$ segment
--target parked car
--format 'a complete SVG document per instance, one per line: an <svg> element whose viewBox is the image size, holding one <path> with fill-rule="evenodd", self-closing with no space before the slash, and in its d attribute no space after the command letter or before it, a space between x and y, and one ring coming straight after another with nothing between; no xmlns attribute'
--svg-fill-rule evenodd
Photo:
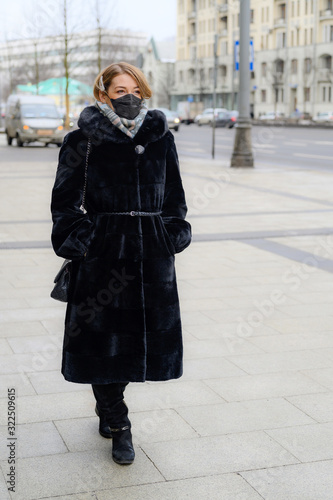
<svg viewBox="0 0 333 500"><path fill-rule="evenodd" d="M331 111L327 111L329 112L321 112L317 114L318 115L313 118L313 121L318 122L322 122L320 123L327 122L332 122L333 120L333 112Z"/></svg>
<svg viewBox="0 0 333 500"><path fill-rule="evenodd" d="M64 128L56 106L52 99L44 96L34 96L10 95L7 102L5 124L5 130L8 145L12 145L12 141L15 137L17 146L21 147L26 143L38 141L42 142L46 145L52 143L61 146L64 134Z"/></svg>
<svg viewBox="0 0 333 500"><path fill-rule="evenodd" d="M238 114L238 112L232 111L221 111L223 112L218 112L216 117L215 118L215 126L218 127L233 128L237 120ZM211 126L213 126L213 123L211 123Z"/></svg>
<svg viewBox="0 0 333 500"><path fill-rule="evenodd" d="M211 124L213 120L213 108L206 108L203 112L195 117L195 123L199 126L206 124ZM218 112L223 112L228 111L224 108L215 108L215 116L216 118Z"/></svg>
<svg viewBox="0 0 333 500"><path fill-rule="evenodd" d="M179 130L180 124L180 119L177 114L177 113L166 108L156 108L161 111L165 114L169 128L175 130L176 132Z"/></svg>
<svg viewBox="0 0 333 500"><path fill-rule="evenodd" d="M282 113L278 112L269 112L264 114L259 117L259 120L273 120L281 118L284 116Z"/></svg>

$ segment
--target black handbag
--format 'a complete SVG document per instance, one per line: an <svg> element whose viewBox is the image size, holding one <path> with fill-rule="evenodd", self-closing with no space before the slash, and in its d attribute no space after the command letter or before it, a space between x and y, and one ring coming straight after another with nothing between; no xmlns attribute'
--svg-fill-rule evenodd
<svg viewBox="0 0 333 500"><path fill-rule="evenodd" d="M68 259L65 259L59 271L53 280L55 284L51 292L50 296L54 299L63 302L68 302L68 292L70 284L71 275L72 267L72 261ZM89 138L88 140L85 166L84 183L82 199L82 203L80 207L83 213L86 213L85 204L87 181L88 163L89 155L91 148L91 139Z"/></svg>
<svg viewBox="0 0 333 500"><path fill-rule="evenodd" d="M53 289L50 294L53 299L63 302L68 302L68 292L70 280L72 261L68 259L65 259L59 271L55 277L54 280L55 285Z"/></svg>

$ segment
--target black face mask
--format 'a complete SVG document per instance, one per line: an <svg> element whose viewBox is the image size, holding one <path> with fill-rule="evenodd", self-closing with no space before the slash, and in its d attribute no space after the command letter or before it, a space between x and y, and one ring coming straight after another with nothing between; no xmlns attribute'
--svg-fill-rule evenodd
<svg viewBox="0 0 333 500"><path fill-rule="evenodd" d="M139 114L141 107L142 99L132 94L127 94L116 99L110 99L114 109L115 113L119 116L127 119L132 120Z"/></svg>

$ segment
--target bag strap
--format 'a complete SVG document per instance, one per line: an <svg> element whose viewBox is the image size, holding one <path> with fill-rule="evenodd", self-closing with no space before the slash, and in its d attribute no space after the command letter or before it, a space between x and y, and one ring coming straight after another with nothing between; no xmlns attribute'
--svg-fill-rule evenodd
<svg viewBox="0 0 333 500"><path fill-rule="evenodd" d="M86 196L87 184L88 168L89 156L91 149L91 138L89 137L88 139L86 157L85 163L84 182L83 191L81 207L79 208L84 212L82 213L87 213L85 206Z"/></svg>

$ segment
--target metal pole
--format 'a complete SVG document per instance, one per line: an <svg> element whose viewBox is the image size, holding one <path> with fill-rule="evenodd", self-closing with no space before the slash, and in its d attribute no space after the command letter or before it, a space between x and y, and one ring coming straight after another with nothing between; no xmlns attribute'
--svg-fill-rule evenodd
<svg viewBox="0 0 333 500"><path fill-rule="evenodd" d="M217 75L217 52L218 36L219 35L215 34L214 41L214 69L213 90L213 111L212 132L212 157L214 160L215 156L215 119L216 97Z"/></svg>
<svg viewBox="0 0 333 500"><path fill-rule="evenodd" d="M240 32L239 75L239 96L238 105L239 115L238 122L236 126L236 130L234 146L231 162L231 167L253 167L254 165L252 152L251 125L249 103L250 105L250 77L249 58L250 36L250 0L240 0Z"/></svg>

